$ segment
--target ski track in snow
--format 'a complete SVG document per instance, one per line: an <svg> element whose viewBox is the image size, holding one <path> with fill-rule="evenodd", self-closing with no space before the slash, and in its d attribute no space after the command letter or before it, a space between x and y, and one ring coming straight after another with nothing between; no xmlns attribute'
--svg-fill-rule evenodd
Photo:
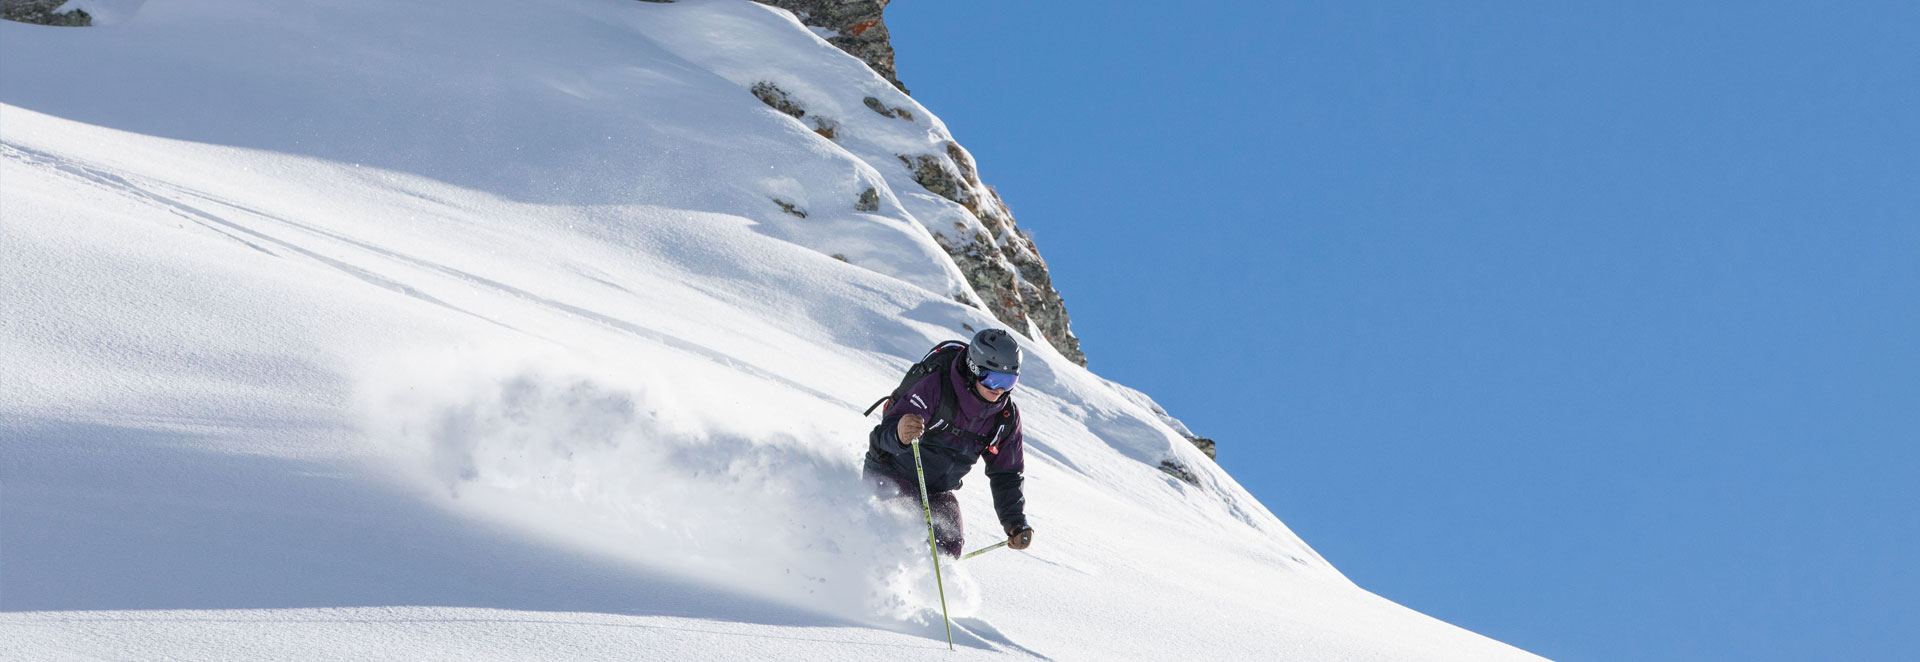
<svg viewBox="0 0 1920 662"><path fill-rule="evenodd" d="M763 567L779 571L743 586L782 587L783 597L845 613L905 618L932 604L914 588L931 582L930 574L911 571L923 556L897 542L918 540L911 518L870 498L853 469L791 443L771 446L744 438L668 432L645 425L660 412L640 414L634 393L605 389L588 380L550 383L541 375L524 374L498 379L498 397L422 408L423 420L401 422L402 428L428 429L431 461L438 477L456 497L463 488L501 487L522 497L531 494L554 498L556 513L598 506L613 511L593 527L626 526L634 548L664 548L663 561L699 556L715 581L739 582L737 567ZM7 143L1 153L29 165L45 167L155 206L268 256L298 255L364 282L509 329L513 326L450 304L405 283L348 262L381 260L453 278L699 355L740 372L850 408L855 405L743 363L716 350L585 309L550 300L509 285L165 183L122 174ZM751 487L785 508L771 513L742 513L737 502L715 501L712 496ZM730 519L734 524L716 538L697 537L672 524ZM851 555L848 551L889 550L885 555ZM283 239L261 223L297 234ZM330 258L321 251L358 254L352 258ZM740 525L742 515L760 515L752 525ZM225 216L202 207L227 209ZM845 512L863 514L848 522ZM179 201L196 198L200 207Z"/></svg>

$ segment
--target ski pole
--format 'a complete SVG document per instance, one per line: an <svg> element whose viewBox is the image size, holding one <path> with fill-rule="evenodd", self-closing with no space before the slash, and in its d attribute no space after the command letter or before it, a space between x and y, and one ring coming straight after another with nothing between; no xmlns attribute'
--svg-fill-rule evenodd
<svg viewBox="0 0 1920 662"><path fill-rule="evenodd" d="M933 521L931 517L930 502L926 487L918 437L911 442L916 466L916 474L919 490L928 527L930 552L933 560L943 615L950 651L954 649L951 631L951 623L944 597L944 588L940 571L939 554L937 546Z"/></svg>
<svg viewBox="0 0 1920 662"><path fill-rule="evenodd" d="M1004 540L994 544L966 554L959 559L966 560L993 550L1004 546L1008 545L1009 541Z"/></svg>

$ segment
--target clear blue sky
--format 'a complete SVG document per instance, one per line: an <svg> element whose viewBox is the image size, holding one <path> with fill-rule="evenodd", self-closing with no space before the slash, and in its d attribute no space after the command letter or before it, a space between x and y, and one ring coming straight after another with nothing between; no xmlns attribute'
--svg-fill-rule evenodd
<svg viewBox="0 0 1920 662"><path fill-rule="evenodd" d="M1146 390L1199 433L1219 439L1222 465L1361 586L1421 611L1558 660L1908 660L1920 646L1920 226L1920 3L1400 3L1324 2L1117 3L1084 1L958 3L899 0L887 10L902 78L969 148L1049 260L1095 371Z"/></svg>

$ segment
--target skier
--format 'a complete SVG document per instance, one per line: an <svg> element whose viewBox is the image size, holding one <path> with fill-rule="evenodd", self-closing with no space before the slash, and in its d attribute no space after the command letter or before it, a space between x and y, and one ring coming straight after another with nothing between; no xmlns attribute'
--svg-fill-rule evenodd
<svg viewBox="0 0 1920 662"><path fill-rule="evenodd" d="M871 433L863 474L885 498L918 499L914 452L908 444L918 439L935 533L941 553L958 559L964 544L960 507L954 492L975 463L984 456L996 513L1012 549L1027 549L1033 532L1024 515L1023 476L1023 436L1018 412L1010 392L1017 380L1022 354L1014 338L1002 329L986 329L976 334L970 343L948 342L937 347L909 372L898 390L881 403L892 401Z"/></svg>

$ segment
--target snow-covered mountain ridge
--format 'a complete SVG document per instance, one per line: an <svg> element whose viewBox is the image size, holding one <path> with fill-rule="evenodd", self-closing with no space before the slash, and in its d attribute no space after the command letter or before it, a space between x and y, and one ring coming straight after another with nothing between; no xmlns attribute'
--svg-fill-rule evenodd
<svg viewBox="0 0 1920 662"><path fill-rule="evenodd" d="M932 113L784 12L742 1L629 2L625 0L284 2L269 8L188 0L120 5L118 21L83 30L0 23L0 354L0 656L10 659L337 658L948 659L916 515L874 500L856 477L869 421L857 413L928 345L999 321L954 295L979 297L934 230L981 222L964 205L927 190L898 155L944 154L953 140ZM1531 659L1523 653L1401 608L1354 587L1198 451L1142 395L1101 379L1042 343L1032 343L1019 395L1029 434L1028 509L1040 534L1029 552L999 551L947 569L962 656L1067 659ZM839 124L834 138L754 97L763 80ZM975 547L994 536L983 486L961 492ZM1169 458L1192 468L1192 484L1160 472ZM914 118L888 117L865 104L869 96Z"/></svg>

